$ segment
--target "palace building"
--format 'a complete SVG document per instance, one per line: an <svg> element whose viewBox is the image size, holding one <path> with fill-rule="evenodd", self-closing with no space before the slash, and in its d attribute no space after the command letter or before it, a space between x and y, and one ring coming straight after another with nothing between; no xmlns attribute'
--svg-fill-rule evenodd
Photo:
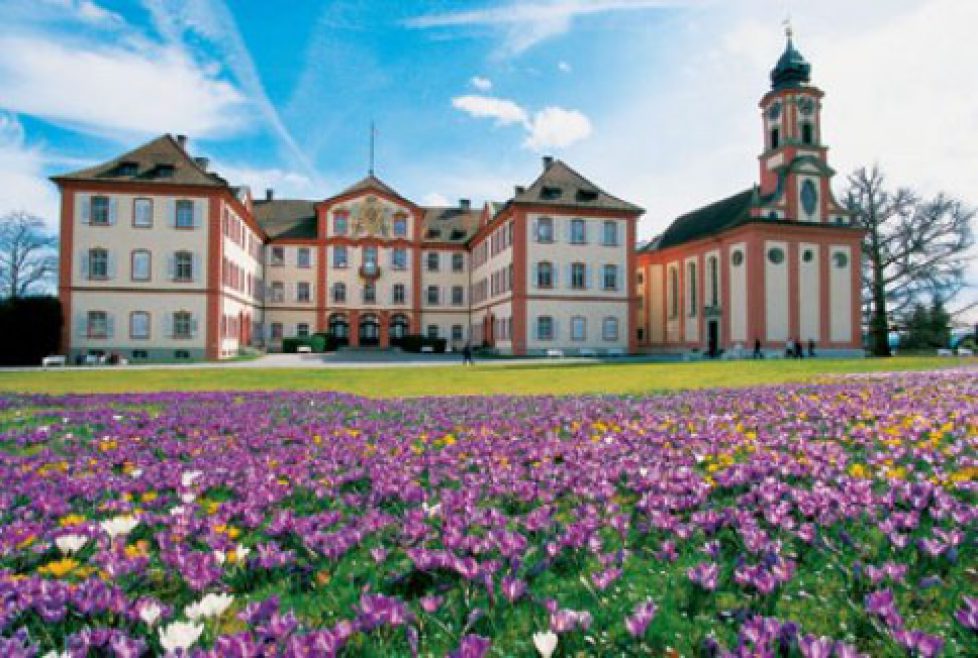
<svg viewBox="0 0 978 658"><path fill-rule="evenodd" d="M316 200L276 199L271 189L256 200L247 187L235 187L210 169L208 159L191 156L185 136L164 135L103 164L52 178L61 191L61 247L59 290L65 316L63 345L70 356L115 353L135 361L233 357L246 347L281 350L282 338L328 332L354 348L387 347L409 333L444 338L455 350L467 343L507 354L608 354L734 350L761 341L765 348L782 348L786 340L815 341L823 351L850 352L859 348L859 233L833 198L819 120L822 92L809 85L809 67L788 39L787 49L772 74L772 88L761 101L765 139L758 186L679 218L660 236L639 249L635 238L642 209L605 191L563 162L545 156L539 176L527 186L515 186L509 200L474 206L464 199L450 207L423 207L372 174L336 194Z"/></svg>

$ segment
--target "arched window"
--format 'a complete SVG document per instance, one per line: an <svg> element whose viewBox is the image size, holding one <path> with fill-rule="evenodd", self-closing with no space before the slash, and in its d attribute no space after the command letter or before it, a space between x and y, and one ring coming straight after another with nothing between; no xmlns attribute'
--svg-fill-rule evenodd
<svg viewBox="0 0 978 658"><path fill-rule="evenodd" d="M407 335L409 327L409 321L406 315L400 314L396 314L390 317L389 331L391 339L400 339Z"/></svg>
<svg viewBox="0 0 978 658"><path fill-rule="evenodd" d="M345 283L339 282L333 283L332 292L333 303L346 303L346 287Z"/></svg>
<svg viewBox="0 0 978 658"><path fill-rule="evenodd" d="M332 314L329 318L328 325L330 334L338 339L347 339L349 334L349 325L346 316L342 314Z"/></svg>

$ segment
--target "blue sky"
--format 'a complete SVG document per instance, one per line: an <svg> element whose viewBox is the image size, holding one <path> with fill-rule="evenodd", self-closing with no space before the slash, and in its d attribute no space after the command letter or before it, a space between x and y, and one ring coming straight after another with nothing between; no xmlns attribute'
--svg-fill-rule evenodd
<svg viewBox="0 0 978 658"><path fill-rule="evenodd" d="M978 96L968 44L978 17L978 3L955 0L820 0L662 0L298 1L285 3L248 0L0 0L0 209L25 208L56 222L57 195L47 176L110 158L163 132L189 134L193 152L211 157L216 169L233 182L250 184L257 196L269 185L281 196L325 198L366 174L369 122L377 122L377 174L419 202L502 199L537 175L542 153L560 157L610 191L648 209L638 233L650 238L678 214L754 184L761 138L758 100L768 88L768 73L783 48L783 21L790 13L798 46L813 65L813 82L825 90L824 131L840 189L854 167L879 162L895 184L910 184L928 195L941 189L975 203L974 164L978 159Z"/></svg>

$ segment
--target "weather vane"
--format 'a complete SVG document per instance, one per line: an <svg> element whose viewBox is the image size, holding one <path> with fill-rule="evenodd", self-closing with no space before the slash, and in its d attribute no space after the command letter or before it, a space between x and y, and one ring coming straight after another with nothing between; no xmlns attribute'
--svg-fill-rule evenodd
<svg viewBox="0 0 978 658"><path fill-rule="evenodd" d="M371 120L370 129L369 156L369 168L368 172L370 176L374 175L375 155L375 142L376 130L374 122Z"/></svg>

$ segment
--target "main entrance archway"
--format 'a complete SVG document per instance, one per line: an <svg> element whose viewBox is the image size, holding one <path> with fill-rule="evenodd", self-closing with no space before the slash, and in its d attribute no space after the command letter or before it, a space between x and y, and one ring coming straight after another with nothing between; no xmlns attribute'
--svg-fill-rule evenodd
<svg viewBox="0 0 978 658"><path fill-rule="evenodd" d="M360 316L358 334L360 347L377 347L380 343L380 322L377 315L371 313Z"/></svg>
<svg viewBox="0 0 978 658"><path fill-rule="evenodd" d="M335 313L329 316L328 323L328 332L336 339L337 345L343 346L349 344L349 323L347 317L343 314L339 313Z"/></svg>

